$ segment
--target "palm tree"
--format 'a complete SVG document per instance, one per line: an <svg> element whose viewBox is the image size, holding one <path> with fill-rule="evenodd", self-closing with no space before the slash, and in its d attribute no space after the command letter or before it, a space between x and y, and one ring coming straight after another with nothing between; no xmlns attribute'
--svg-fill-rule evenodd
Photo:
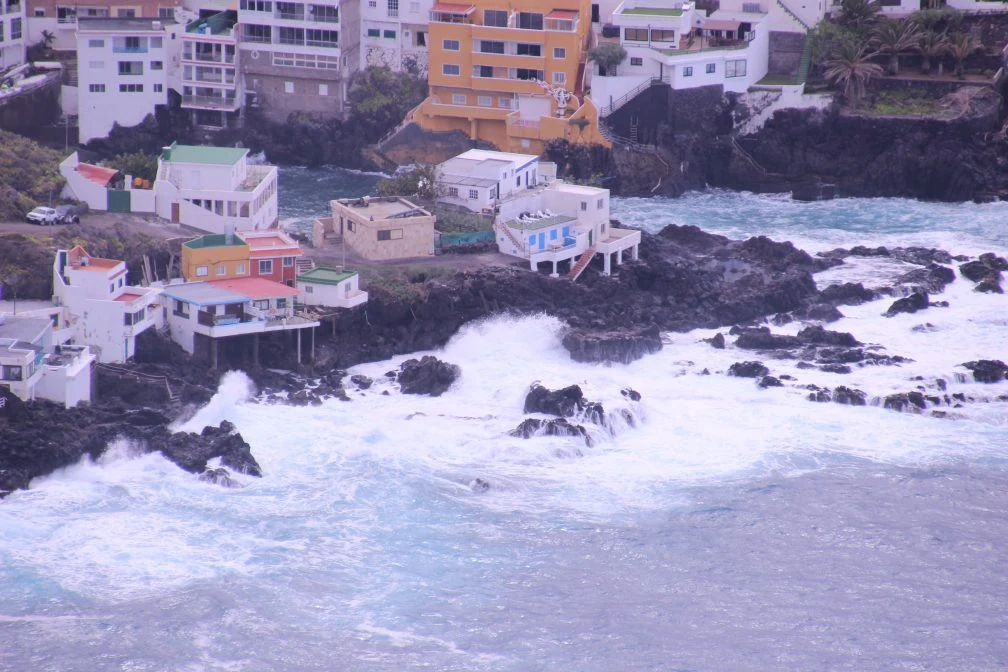
<svg viewBox="0 0 1008 672"><path fill-rule="evenodd" d="M947 50L952 57L955 63L955 73L957 77L964 78L964 62L966 58L974 53L983 49L983 45L967 33L956 33L949 42Z"/></svg>
<svg viewBox="0 0 1008 672"><path fill-rule="evenodd" d="M897 21L889 19L885 19L877 25L873 32L872 43L877 49L879 53L888 56L888 71L891 76L899 73L899 58L901 54L908 52L917 48L921 35L919 28L913 23L909 21Z"/></svg>
<svg viewBox="0 0 1008 672"><path fill-rule="evenodd" d="M839 23L852 30L859 31L869 28L877 19L881 11L881 6L878 0L842 0Z"/></svg>
<svg viewBox="0 0 1008 672"><path fill-rule="evenodd" d="M922 56L921 67L922 74L929 74L931 67L931 59L942 55L948 51L948 39L944 32L939 33L932 30L922 32L917 45L917 49Z"/></svg>
<svg viewBox="0 0 1008 672"><path fill-rule="evenodd" d="M883 73L882 67L870 60L878 53L868 50L867 46L859 46L853 43L841 43L837 52L826 61L825 66L824 77L834 85L842 88L842 94L847 101L854 106L864 96L867 84L873 78L880 77Z"/></svg>

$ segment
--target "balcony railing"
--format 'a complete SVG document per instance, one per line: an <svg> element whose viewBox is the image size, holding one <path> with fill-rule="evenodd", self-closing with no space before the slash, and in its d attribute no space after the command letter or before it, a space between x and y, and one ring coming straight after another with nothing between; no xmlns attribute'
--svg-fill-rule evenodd
<svg viewBox="0 0 1008 672"><path fill-rule="evenodd" d="M182 103L184 107L222 110L234 110L238 108L238 101L236 97L201 96L194 95L184 95L182 98Z"/></svg>
<svg viewBox="0 0 1008 672"><path fill-rule="evenodd" d="M339 24L339 16L325 15L311 15L311 21L318 23L322 23Z"/></svg>
<svg viewBox="0 0 1008 672"><path fill-rule="evenodd" d="M138 47L115 46L113 49L113 53L128 53L133 54L148 53L148 49L144 46Z"/></svg>
<svg viewBox="0 0 1008 672"><path fill-rule="evenodd" d="M339 44L337 42L317 40L306 40L305 43L306 46L310 46L326 48L337 49L339 48Z"/></svg>
<svg viewBox="0 0 1008 672"><path fill-rule="evenodd" d="M76 15L69 15L67 16L57 17L57 24L77 24L77 19Z"/></svg>
<svg viewBox="0 0 1008 672"><path fill-rule="evenodd" d="M191 52L183 54L183 60L189 60L201 62L234 64L235 60L235 54L231 53L226 53L222 55L221 53L212 53ZM252 39L246 38L246 41L255 42ZM268 39L263 42L269 43Z"/></svg>
<svg viewBox="0 0 1008 672"><path fill-rule="evenodd" d="M274 18L290 20L295 20L302 21L306 18L304 12L286 12L274 11Z"/></svg>

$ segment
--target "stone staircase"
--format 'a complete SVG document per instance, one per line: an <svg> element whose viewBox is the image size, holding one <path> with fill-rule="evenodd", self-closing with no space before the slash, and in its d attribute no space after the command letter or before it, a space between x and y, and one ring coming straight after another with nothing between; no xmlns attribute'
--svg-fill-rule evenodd
<svg viewBox="0 0 1008 672"><path fill-rule="evenodd" d="M593 246L585 251L570 270L567 276L571 281L576 281L590 263L596 253L596 249Z"/></svg>
<svg viewBox="0 0 1008 672"><path fill-rule="evenodd" d="M313 259L303 256L296 259L295 264L296 274L300 275L314 269L316 265Z"/></svg>
<svg viewBox="0 0 1008 672"><path fill-rule="evenodd" d="M510 228L502 223L495 225L495 228L503 230L504 233L515 247L518 251L525 251L526 249L525 245L518 239Z"/></svg>
<svg viewBox="0 0 1008 672"><path fill-rule="evenodd" d="M788 15L798 23L804 28L806 32L811 30L812 27L810 26L804 21L781 0L776 0L777 3L785 12Z"/></svg>
<svg viewBox="0 0 1008 672"><path fill-rule="evenodd" d="M812 57L812 41L806 36L804 47L795 78L795 84L804 84L807 79Z"/></svg>

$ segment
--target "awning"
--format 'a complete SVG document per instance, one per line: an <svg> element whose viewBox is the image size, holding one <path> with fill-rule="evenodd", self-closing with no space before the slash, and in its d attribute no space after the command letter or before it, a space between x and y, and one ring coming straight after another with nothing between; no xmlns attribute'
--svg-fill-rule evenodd
<svg viewBox="0 0 1008 672"><path fill-rule="evenodd" d="M431 9L432 12L441 13L467 15L475 11L475 6L468 4L444 3L435 3Z"/></svg>
<svg viewBox="0 0 1008 672"><path fill-rule="evenodd" d="M578 16L578 11L564 10L554 9L544 18L550 19L569 20L575 20Z"/></svg>
<svg viewBox="0 0 1008 672"><path fill-rule="evenodd" d="M736 31L739 29L741 22L736 20L720 19L708 19L703 24L702 28L705 30L713 30Z"/></svg>

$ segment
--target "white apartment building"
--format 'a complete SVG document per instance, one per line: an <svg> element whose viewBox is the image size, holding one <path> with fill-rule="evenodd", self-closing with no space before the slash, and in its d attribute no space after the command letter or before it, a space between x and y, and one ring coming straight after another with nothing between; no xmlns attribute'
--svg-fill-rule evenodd
<svg viewBox="0 0 1008 672"><path fill-rule="evenodd" d="M79 136L81 143L107 136L115 124L133 127L155 111L155 106L167 104L170 72L177 72L181 40L177 39L177 24L157 19L111 18L79 18L77 31Z"/></svg>
<svg viewBox="0 0 1008 672"><path fill-rule="evenodd" d="M0 73L25 62L25 52L26 46L25 39L27 31L24 0L0 0Z"/></svg>
<svg viewBox="0 0 1008 672"><path fill-rule="evenodd" d="M159 160L158 174L154 185L155 211L161 217L211 233L219 234L270 228L278 219L277 192L277 170L275 166L248 164L248 149L173 144L164 148Z"/></svg>
<svg viewBox="0 0 1008 672"><path fill-rule="evenodd" d="M428 26L433 0L360 0L360 69L372 66L385 66L397 71L410 70L426 78L428 66Z"/></svg>
<svg viewBox="0 0 1008 672"><path fill-rule="evenodd" d="M196 125L217 128L224 128L236 125L243 102L243 91L238 48L237 11L223 11L195 19L186 25L185 31L182 35L181 70L181 82L182 108L192 110L193 120Z"/></svg>
<svg viewBox="0 0 1008 672"><path fill-rule="evenodd" d="M44 32L53 36L52 48L57 51L77 51L76 33L78 17L83 18L151 18L171 21L176 19L176 13L181 11L182 0L88 0L87 4L81 6L74 0L22 0L28 4L26 10L27 21L26 44L33 44L42 40Z"/></svg>
<svg viewBox="0 0 1008 672"><path fill-rule="evenodd" d="M269 118L283 123L292 112L305 112L328 116L341 115L345 99L349 74L357 69L360 26L358 1L342 4L337 0L315 0L311 2L290 2L271 0L239 0L241 65L247 102Z"/></svg>
<svg viewBox="0 0 1008 672"><path fill-rule="evenodd" d="M68 328L75 329L75 343L88 345L96 354L101 363L120 363L134 357L136 335L149 328L163 324L163 315L160 309L159 289L126 285L127 268L123 261L90 256L80 245L68 250L58 250L53 267L54 301L64 307Z"/></svg>
<svg viewBox="0 0 1008 672"><path fill-rule="evenodd" d="M476 212L491 211L501 201L512 197L520 191L535 188L542 182L555 177L556 166L549 162L541 162L539 156L478 149L471 149L440 164L436 170L436 199L441 202L457 205Z"/></svg>
<svg viewBox="0 0 1008 672"><path fill-rule="evenodd" d="M13 317L0 315L0 386L7 389L22 400L46 399L60 403L68 408L91 399L91 368L95 358L87 346L53 345L53 326L51 320L26 317Z"/></svg>

